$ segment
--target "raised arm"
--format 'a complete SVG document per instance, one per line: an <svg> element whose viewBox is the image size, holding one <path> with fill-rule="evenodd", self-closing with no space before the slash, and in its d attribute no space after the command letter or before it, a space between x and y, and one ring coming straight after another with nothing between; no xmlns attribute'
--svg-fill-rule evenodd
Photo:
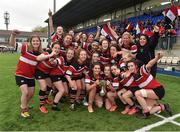
<svg viewBox="0 0 180 132"><path fill-rule="evenodd" d="M54 33L53 21L52 17L52 13L50 9L49 10L48 14L49 18L49 22L50 32L51 34Z"/></svg>
<svg viewBox="0 0 180 132"><path fill-rule="evenodd" d="M117 41L118 37L119 39L119 37L115 31L111 28L111 25L109 21L107 24L107 25L111 33Z"/></svg>
<svg viewBox="0 0 180 132"><path fill-rule="evenodd" d="M16 37L20 32L17 30L13 30L10 36L10 38L9 42L10 46L16 47Z"/></svg>
<svg viewBox="0 0 180 132"><path fill-rule="evenodd" d="M96 40L99 39L100 33L101 31L101 27L97 26L97 32L95 38Z"/></svg>
<svg viewBox="0 0 180 132"><path fill-rule="evenodd" d="M38 56L37 56L36 60L38 61L42 61L48 59L49 59L55 55L56 55L56 52L52 51L51 54L46 55L44 54L43 53Z"/></svg>
<svg viewBox="0 0 180 132"><path fill-rule="evenodd" d="M159 35L159 27L158 26L154 26L154 33L152 37L150 39L150 44L149 42L150 48L151 50L155 50L156 46L158 45Z"/></svg>
<svg viewBox="0 0 180 132"><path fill-rule="evenodd" d="M148 63L147 65L146 63L146 68L150 69L154 64L156 64L159 59L163 57L163 53L162 52L158 52L154 59L150 60Z"/></svg>

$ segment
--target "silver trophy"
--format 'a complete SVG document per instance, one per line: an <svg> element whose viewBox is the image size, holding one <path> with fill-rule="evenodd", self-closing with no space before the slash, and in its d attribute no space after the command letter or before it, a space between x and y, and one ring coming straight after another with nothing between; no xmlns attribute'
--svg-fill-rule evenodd
<svg viewBox="0 0 180 132"><path fill-rule="evenodd" d="M103 96L101 97L105 96L106 92L106 81L105 80L101 80L99 85L101 89L100 94L99 92L100 96Z"/></svg>

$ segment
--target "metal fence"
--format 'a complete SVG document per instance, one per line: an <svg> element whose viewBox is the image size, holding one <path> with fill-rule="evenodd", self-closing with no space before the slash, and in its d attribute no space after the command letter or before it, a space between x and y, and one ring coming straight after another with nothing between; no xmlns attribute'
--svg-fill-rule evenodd
<svg viewBox="0 0 180 132"><path fill-rule="evenodd" d="M174 45L177 41L177 36L167 35L169 36L164 36L159 38L159 41L156 49L159 50L159 49L168 50L172 50L172 49Z"/></svg>

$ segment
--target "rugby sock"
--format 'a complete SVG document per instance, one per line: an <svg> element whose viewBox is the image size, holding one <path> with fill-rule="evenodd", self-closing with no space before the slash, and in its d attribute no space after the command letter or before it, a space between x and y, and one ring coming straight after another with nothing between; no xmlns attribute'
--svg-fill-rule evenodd
<svg viewBox="0 0 180 132"><path fill-rule="evenodd" d="M28 108L22 108L20 107L22 113L27 112L28 112Z"/></svg>
<svg viewBox="0 0 180 132"><path fill-rule="evenodd" d="M79 99L82 100L86 97L86 90L82 89L84 90L81 90L81 93Z"/></svg>
<svg viewBox="0 0 180 132"><path fill-rule="evenodd" d="M76 102L75 101L77 90L74 90L70 89L70 94L69 92L70 95L70 99L69 97L70 100L71 105L72 104Z"/></svg>
<svg viewBox="0 0 180 132"><path fill-rule="evenodd" d="M47 86L46 88L47 88L45 95L45 100L48 99L48 96L52 88L52 87Z"/></svg>
<svg viewBox="0 0 180 132"><path fill-rule="evenodd" d="M40 105L40 107L44 105L45 105L45 99L46 91L44 91L40 90L39 93Z"/></svg>

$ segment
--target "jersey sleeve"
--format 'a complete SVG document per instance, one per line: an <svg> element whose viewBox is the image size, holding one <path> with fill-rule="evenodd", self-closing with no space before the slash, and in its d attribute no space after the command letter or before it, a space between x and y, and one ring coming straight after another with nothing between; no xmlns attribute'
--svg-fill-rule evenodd
<svg viewBox="0 0 180 132"><path fill-rule="evenodd" d="M90 84L90 78L88 74L86 74L85 79L85 84Z"/></svg>
<svg viewBox="0 0 180 132"><path fill-rule="evenodd" d="M137 53L137 49L138 49L136 45L132 45L130 51L132 54L136 54Z"/></svg>
<svg viewBox="0 0 180 132"><path fill-rule="evenodd" d="M64 64L64 58L63 57L59 57L58 59L57 57L58 65L63 66Z"/></svg>
<svg viewBox="0 0 180 132"><path fill-rule="evenodd" d="M119 82L118 78L114 78L116 79L113 79L112 85L114 89L118 89L119 87Z"/></svg>
<svg viewBox="0 0 180 132"><path fill-rule="evenodd" d="M150 73L150 69L145 66L147 65L144 65L140 67L140 74L143 75L148 75Z"/></svg>
<svg viewBox="0 0 180 132"><path fill-rule="evenodd" d="M27 50L27 44L26 43L22 43L22 44L20 52L21 50L21 54L25 54L25 53Z"/></svg>
<svg viewBox="0 0 180 132"><path fill-rule="evenodd" d="M66 73L66 75L71 76L72 76L75 71L75 68L71 65L70 65L67 70Z"/></svg>

